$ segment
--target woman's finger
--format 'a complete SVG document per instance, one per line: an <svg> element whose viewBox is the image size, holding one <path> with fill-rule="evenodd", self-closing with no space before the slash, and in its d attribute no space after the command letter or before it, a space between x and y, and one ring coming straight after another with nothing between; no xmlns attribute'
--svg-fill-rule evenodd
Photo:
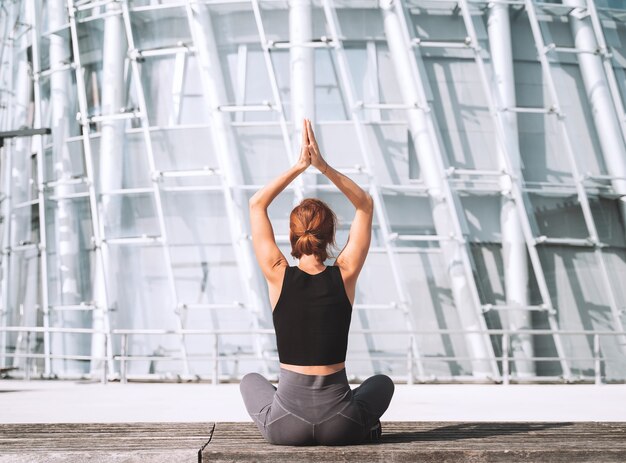
<svg viewBox="0 0 626 463"><path fill-rule="evenodd" d="M312 126L309 120L308 127L308 134L309 142L313 145L315 149L319 151L318 145L316 141Z"/></svg>

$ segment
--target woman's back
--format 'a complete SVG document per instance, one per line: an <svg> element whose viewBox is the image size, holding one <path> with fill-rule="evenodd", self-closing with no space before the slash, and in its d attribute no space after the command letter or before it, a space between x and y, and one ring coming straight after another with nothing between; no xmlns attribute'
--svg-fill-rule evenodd
<svg viewBox="0 0 626 463"><path fill-rule="evenodd" d="M303 366L315 366L339 364L345 362L352 309L352 305L346 293L339 266L327 266L323 271L316 274L310 274L295 266L287 266L285 272L281 292L273 314L280 363Z"/></svg>

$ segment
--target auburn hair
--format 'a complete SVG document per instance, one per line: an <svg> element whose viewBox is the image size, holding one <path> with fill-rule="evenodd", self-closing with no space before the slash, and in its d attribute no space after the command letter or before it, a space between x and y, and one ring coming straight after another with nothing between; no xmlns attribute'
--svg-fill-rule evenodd
<svg viewBox="0 0 626 463"><path fill-rule="evenodd" d="M298 259L303 255L315 255L322 263L329 257L328 246L335 246L336 215L326 203L316 198L305 198L291 211L289 224L290 228L289 236L292 248L291 255Z"/></svg>

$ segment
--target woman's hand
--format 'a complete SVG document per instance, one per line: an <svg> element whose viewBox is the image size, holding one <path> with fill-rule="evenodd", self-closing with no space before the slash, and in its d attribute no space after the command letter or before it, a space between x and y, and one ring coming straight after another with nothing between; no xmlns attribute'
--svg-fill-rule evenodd
<svg viewBox="0 0 626 463"><path fill-rule="evenodd" d="M306 128L308 136L308 148L310 155L310 160L311 164L325 174L328 168L328 164L323 158L320 152L313 130L311 123L309 119L305 120L306 124Z"/></svg>
<svg viewBox="0 0 626 463"><path fill-rule="evenodd" d="M307 119L303 119L302 137L302 141L300 155L298 160L295 166L303 171L311 165L311 159L309 147L309 143L307 125Z"/></svg>

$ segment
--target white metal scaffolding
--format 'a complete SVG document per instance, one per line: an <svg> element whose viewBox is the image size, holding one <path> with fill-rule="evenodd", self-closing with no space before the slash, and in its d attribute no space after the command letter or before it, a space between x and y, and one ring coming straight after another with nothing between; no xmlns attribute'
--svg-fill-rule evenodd
<svg viewBox="0 0 626 463"><path fill-rule="evenodd" d="M358 9L365 14L353 24L349 16L356 6L333 0L290 0L190 1L167 4L126 0L29 0L25 6L13 0L0 7L0 131L50 127L53 134L6 140L0 151L2 234L0 333L0 367L47 377L91 376L102 380L168 376L127 368L131 361L159 362L174 375L187 379L205 376L194 369L200 360L216 384L223 377L234 378L245 361L269 375L276 373L269 302L251 246L247 210L249 193L261 187L253 182L237 132L241 127L271 127L277 141L276 163L295 163L302 117L320 124L318 103L321 92L315 69L322 53L329 59L345 121L357 137L350 147L364 167L339 169L348 174L361 173L374 200L379 246L392 283L385 293L386 304L357 299L354 308L365 322L375 312L400 321L408 342L402 353L378 348L387 332L373 325L354 332L367 347L366 367L407 377L407 382L437 380L430 362L465 362L472 381L541 381L540 362L558 363L560 380L587 378L572 365L593 361L593 381L602 381L604 346L625 344L622 295L613 278L609 245L602 240L592 200L600 181L626 221L626 118L615 59L603 29L608 13L592 0L565 0L559 4L524 0L380 0ZM165 205L170 191L215 192L228 225L224 247L232 248L240 289L235 300L190 301L175 271L178 252L170 214ZM465 51L476 73L497 151L494 170L455 168L431 95L435 85L424 64L432 52ZM538 229L524 173L518 119L519 115L554 120L558 142L573 180L570 189L581 208L586 238L549 237ZM574 342L561 328L565 311L550 286L549 270L539 255L556 246L590 251L612 333L594 331ZM504 304L484 303L479 290L480 278L470 246L472 236L460 197L463 190L482 192L480 182L492 184L501 202L497 216L502 235ZM110 315L135 308L120 305L121 284L116 269L126 252L154 245L160 254L166 298L158 309L173 325L160 327ZM400 252L430 249L440 251L458 329L423 330ZM608 175L586 173L571 120L564 112L555 71L564 55L575 54ZM407 127L422 178L383 185L384 165L379 165L369 129L393 124ZM159 168L159 133L202 128L214 165L175 171ZM514 64L512 20L522 23L536 49L546 103L535 107L520 107ZM419 194L430 200L434 235L393 229L387 192ZM171 108L165 128L151 112L153 90L147 86L150 59L167 59L172 63ZM154 204L154 234L106 235L123 227L122 203L140 195ZM357 42L370 61L386 46L391 68L375 71L378 88L368 90L377 101L359 98L360 76L349 50ZM146 187L125 187L123 155L131 137L139 135ZM295 204L308 195L334 190L312 169L289 186ZM423 335L431 338L458 335L468 352L432 356L424 351ZM433 38L421 25L432 8L455 23L448 39ZM574 46L562 46L551 38L549 21L567 21ZM208 118L194 125L184 122L188 102L197 97ZM398 101L384 101L380 74L393 75ZM243 308L251 325L232 328L231 312ZM145 352L160 335L176 353ZM144 32L140 23L156 24L179 19L177 34L170 26ZM213 321L211 330L186 323L192 313ZM538 352L537 336L549 337L554 355ZM264 89L264 99L252 102L246 94L252 84ZM503 329L488 329L486 314L498 314ZM239 42L229 41L234 25L248 29ZM191 186L168 186L170 180L198 180ZM196 336L206 336L206 350L194 349ZM276 230L278 245L288 245L284 229ZM203 156L182 147L175 156ZM476 183L457 189L460 178L472 178ZM80 249L84 232L91 241L88 250ZM549 328L534 330L535 315ZM94 49L86 34L100 34ZM398 119L381 117L393 111L403 111ZM361 21L371 21L372 36L362 27ZM28 274L37 263L37 284ZM252 51L263 66L252 68ZM196 83L197 94L190 93L189 82ZM535 283L533 303L528 285ZM585 347L590 357L579 358Z"/></svg>

